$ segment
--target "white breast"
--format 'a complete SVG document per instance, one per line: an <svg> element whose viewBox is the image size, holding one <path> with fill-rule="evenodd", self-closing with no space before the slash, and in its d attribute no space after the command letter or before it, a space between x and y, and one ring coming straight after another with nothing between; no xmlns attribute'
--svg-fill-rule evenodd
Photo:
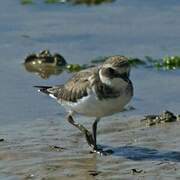
<svg viewBox="0 0 180 180"><path fill-rule="evenodd" d="M92 90L91 89L88 96L84 97L76 102L59 101L59 103L63 105L68 111L72 111L77 113L92 117L101 117L111 115L117 112L118 112L122 111L123 107L130 101L131 97L124 93L124 95L122 92L121 96L120 96L116 98L111 98L100 100L97 97L94 91Z"/></svg>

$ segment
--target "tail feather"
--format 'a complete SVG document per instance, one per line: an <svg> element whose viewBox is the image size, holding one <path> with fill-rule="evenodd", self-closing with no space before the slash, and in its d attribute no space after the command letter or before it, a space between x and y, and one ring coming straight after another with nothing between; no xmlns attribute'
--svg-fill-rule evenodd
<svg viewBox="0 0 180 180"><path fill-rule="evenodd" d="M50 88L52 88L52 86L32 86L39 89L37 90L39 91L49 95L51 93L47 90Z"/></svg>
<svg viewBox="0 0 180 180"><path fill-rule="evenodd" d="M63 85L59 85L57 86L35 86L33 87L38 88L38 91L46 94L50 96L51 98L56 99L57 99L60 89L63 88Z"/></svg>

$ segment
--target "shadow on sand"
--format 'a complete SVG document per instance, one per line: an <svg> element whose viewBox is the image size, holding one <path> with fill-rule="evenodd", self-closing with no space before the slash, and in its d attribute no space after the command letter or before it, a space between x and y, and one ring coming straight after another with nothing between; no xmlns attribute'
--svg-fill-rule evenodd
<svg viewBox="0 0 180 180"><path fill-rule="evenodd" d="M176 151L169 151L153 149L144 147L132 146L124 146L118 147L104 146L103 149L110 149L114 152L110 155L117 156L121 156L126 158L129 159L137 161L147 160L156 161L167 161L176 162L180 162L180 152Z"/></svg>

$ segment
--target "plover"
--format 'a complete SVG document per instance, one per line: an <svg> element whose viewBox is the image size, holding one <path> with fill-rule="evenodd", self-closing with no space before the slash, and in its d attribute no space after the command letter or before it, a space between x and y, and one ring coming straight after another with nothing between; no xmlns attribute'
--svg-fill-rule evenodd
<svg viewBox="0 0 180 180"><path fill-rule="evenodd" d="M111 115L118 112L122 111L124 107L131 99L133 95L133 86L131 81L129 78L130 70L130 66L126 57L122 56L113 56L108 58L102 65L84 70L80 71L72 76L73 77L63 85L49 86L34 86L40 89L38 90L44 93L57 100L58 103L65 107L68 113L67 118L68 122L80 130L85 136L88 144L92 147L94 152L103 153L103 150L97 146L96 139L97 124L102 117ZM96 118L92 126L92 133L88 130L82 125L74 121L73 116L76 113L87 116Z"/></svg>

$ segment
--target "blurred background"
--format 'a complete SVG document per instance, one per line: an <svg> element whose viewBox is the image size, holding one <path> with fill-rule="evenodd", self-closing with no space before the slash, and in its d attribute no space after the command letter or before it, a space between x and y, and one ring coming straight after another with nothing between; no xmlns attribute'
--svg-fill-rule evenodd
<svg viewBox="0 0 180 180"><path fill-rule="evenodd" d="M28 55L39 52L48 48L52 54L57 53L63 56L69 64L90 65L92 60L101 57L119 54L130 57L137 57L142 59L146 56L150 56L156 59L166 56L180 55L180 20L179 16L180 8L180 0L157 1L135 0L131 1L127 0L83 0L1 0L0 11L0 124L0 136L3 140L0 149L0 179L26 179L30 178L39 179L57 179L61 178L65 179L76 178L74 179L95 178L89 171L100 171L99 179L110 178L132 178L130 170L136 167L150 173L149 177L157 178L156 173L158 168L161 177L170 178L168 173L162 170L164 166L152 166L153 162L157 163L163 159L145 162L135 162L124 157L111 157L99 159L87 153L88 148L81 134L71 127L64 119L66 113L63 108L49 98L38 93L32 85L48 85L64 83L73 74L67 71L62 71L49 67L45 71L43 66L24 66L24 62ZM105 118L104 122L100 123L100 142L114 146L131 144L163 150L179 150L180 142L177 138L179 134L176 124L165 129L158 127L144 131L145 127L140 125L139 119L148 114L157 114L167 109L176 114L180 113L180 72L178 68L174 70L167 70L141 66L132 67L131 77L135 91L134 97L130 104L134 110L121 113ZM62 154L47 149L52 144L62 146L67 149ZM77 117L89 127L92 123L85 117ZM159 140L155 139L157 134L160 134ZM169 172L173 171L171 164ZM179 178L179 173L173 175ZM48 69L49 74L43 73ZM172 165L178 168L179 164Z"/></svg>

